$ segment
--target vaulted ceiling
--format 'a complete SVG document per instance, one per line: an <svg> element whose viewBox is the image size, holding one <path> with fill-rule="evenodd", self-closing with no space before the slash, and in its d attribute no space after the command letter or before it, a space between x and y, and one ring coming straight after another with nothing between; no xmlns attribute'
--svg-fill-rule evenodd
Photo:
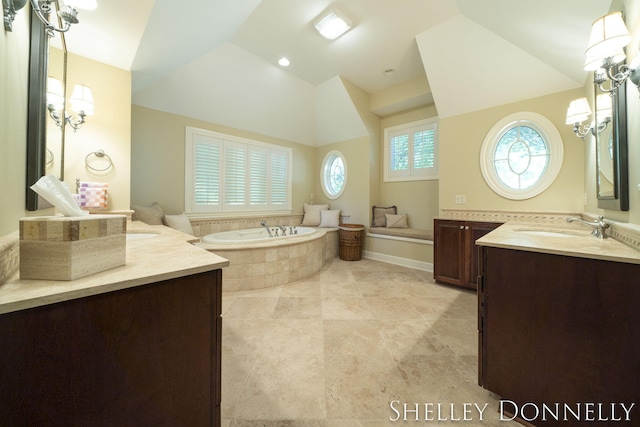
<svg viewBox="0 0 640 427"><path fill-rule="evenodd" d="M345 105L344 80L380 101L369 109L380 116L423 105L434 104L440 117L448 117L583 86L587 75L582 69L591 23L611 9L610 0L263 0L193 0L178 2L167 0L99 0L96 11L80 11L80 22L67 33L68 51L132 71L134 104L314 146L359 132L360 124L340 123L338 135L326 134L324 118L332 110L333 117L357 115L352 105ZM353 21L355 28L333 42L323 39L311 25L315 18L329 7L337 7ZM285 69L276 63L281 56L289 57L291 65Z"/></svg>

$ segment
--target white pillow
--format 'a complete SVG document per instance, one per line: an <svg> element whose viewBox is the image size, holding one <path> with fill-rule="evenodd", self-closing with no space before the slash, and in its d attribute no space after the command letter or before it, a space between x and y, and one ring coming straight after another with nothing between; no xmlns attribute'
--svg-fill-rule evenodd
<svg viewBox="0 0 640 427"><path fill-rule="evenodd" d="M402 215L385 214L386 220L386 228L408 228L408 219L406 214Z"/></svg>
<svg viewBox="0 0 640 427"><path fill-rule="evenodd" d="M182 232L193 236L194 234L191 224L186 214L184 213L177 215L164 215L164 224L167 226Z"/></svg>
<svg viewBox="0 0 640 427"><path fill-rule="evenodd" d="M340 209L336 210L321 210L320 213L321 220L319 226L319 227L324 228L335 228L339 226L340 214Z"/></svg>
<svg viewBox="0 0 640 427"><path fill-rule="evenodd" d="M309 226L317 226L321 223L320 211L329 209L329 204L314 205L304 203L304 215L302 225Z"/></svg>

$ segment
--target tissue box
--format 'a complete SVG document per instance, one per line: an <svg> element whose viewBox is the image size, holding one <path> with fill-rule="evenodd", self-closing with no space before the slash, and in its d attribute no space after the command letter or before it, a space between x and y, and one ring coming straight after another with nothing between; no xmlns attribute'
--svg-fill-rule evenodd
<svg viewBox="0 0 640 427"><path fill-rule="evenodd" d="M126 215L88 215L80 217L53 216L49 217L30 217L21 219L19 231L20 241L20 278L25 279L72 280L124 265L126 261Z"/></svg>

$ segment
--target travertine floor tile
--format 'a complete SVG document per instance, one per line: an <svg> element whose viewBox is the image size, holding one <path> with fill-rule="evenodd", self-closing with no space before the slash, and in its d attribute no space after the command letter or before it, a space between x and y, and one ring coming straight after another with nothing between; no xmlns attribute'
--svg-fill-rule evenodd
<svg viewBox="0 0 640 427"><path fill-rule="evenodd" d="M456 420L423 420L425 403L442 406L442 417L451 416L451 404L454 418L461 414L464 402L486 406L482 420L464 421L463 425L485 427L512 427L520 424L498 420L498 398L477 385L477 305L475 293L433 283L432 274L371 260L343 261L336 258L330 261L316 274L304 280L269 289L228 293L223 294L223 384L222 409L223 427L375 427L407 425L452 426ZM414 418L415 412L408 411L406 421L395 419L405 403L409 409L421 404L419 423Z"/></svg>

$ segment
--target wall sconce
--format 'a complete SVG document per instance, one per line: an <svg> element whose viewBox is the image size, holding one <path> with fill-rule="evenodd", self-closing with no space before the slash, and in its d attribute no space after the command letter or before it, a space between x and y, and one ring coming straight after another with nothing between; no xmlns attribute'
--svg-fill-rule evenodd
<svg viewBox="0 0 640 427"><path fill-rule="evenodd" d="M591 113L591 110L587 100L585 97L571 101L570 105L567 111L566 120L566 124L574 126L573 131L579 138L584 139L589 133L591 129L589 125L583 125L582 122L587 120Z"/></svg>
<svg viewBox="0 0 640 427"><path fill-rule="evenodd" d="M314 26L322 36L330 40L335 40L352 28L352 23L344 14L337 10L333 9L323 14L314 22Z"/></svg>
<svg viewBox="0 0 640 427"><path fill-rule="evenodd" d="M623 20L621 11L600 18L593 23L586 55L584 69L588 71L594 71L594 84L598 85L601 91L612 93L629 78L640 90L640 54L628 65L622 63L626 57L623 49L631 40L631 36ZM603 86L608 80L610 83L608 88Z"/></svg>
<svg viewBox="0 0 640 427"><path fill-rule="evenodd" d="M78 115L70 115L63 111L65 99L61 82L54 78L48 77L47 108L51 117L59 128L67 124L71 126L75 133L85 122L85 116L94 114L94 104L91 89L83 85L77 85L75 86L70 99L71 109Z"/></svg>
<svg viewBox="0 0 640 427"><path fill-rule="evenodd" d="M69 0L62 2L59 10L58 15L63 23L62 26L56 26L47 19L54 7L55 0L29 0L33 10L41 21L47 28L51 37L54 31L63 32L68 31L72 24L78 23L76 7L87 10L94 10L97 6L97 0ZM12 24L18 11L26 5L27 0L2 0L3 6L4 25L6 31L12 31Z"/></svg>
<svg viewBox="0 0 640 427"><path fill-rule="evenodd" d="M577 137L584 139L590 133L594 136L603 132L612 120L612 100L610 94L606 93L597 96L596 104L597 112L596 116L597 122L593 127L586 124L583 125L582 122L587 120L591 114L591 110L588 103L587 99L583 97L572 101L567 111L566 124L573 125L573 130Z"/></svg>

